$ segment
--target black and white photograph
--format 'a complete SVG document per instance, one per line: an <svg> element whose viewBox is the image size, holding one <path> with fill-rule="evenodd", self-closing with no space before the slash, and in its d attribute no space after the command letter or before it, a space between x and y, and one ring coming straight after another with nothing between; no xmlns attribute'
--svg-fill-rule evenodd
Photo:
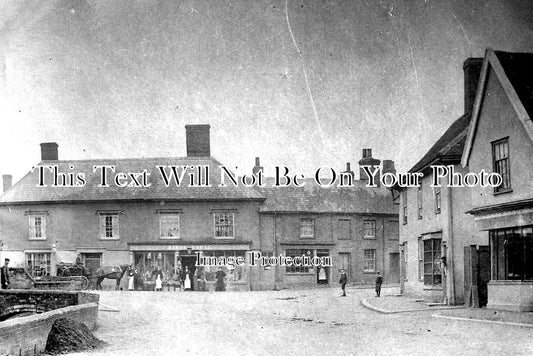
<svg viewBox="0 0 533 356"><path fill-rule="evenodd" d="M0 334L0 355L256 355L273 354L382 355L533 355L533 0L0 0Z"/></svg>

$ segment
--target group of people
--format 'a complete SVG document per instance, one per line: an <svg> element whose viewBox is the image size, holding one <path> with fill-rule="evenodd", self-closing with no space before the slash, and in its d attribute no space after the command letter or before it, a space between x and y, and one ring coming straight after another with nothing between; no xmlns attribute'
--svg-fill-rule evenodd
<svg viewBox="0 0 533 356"><path fill-rule="evenodd" d="M197 268L194 273L186 265L184 269L178 267L174 272L164 272L160 266L157 266L153 271L147 270L144 274L140 273L139 269L130 265L127 271L128 281L128 290L142 290L146 284L146 281L153 281L155 291L162 291L164 280L168 286L172 286L181 290L205 290L205 277L202 271ZM219 268L215 275L216 284L215 291L225 291L226 287L225 284L226 274L221 267Z"/></svg>
<svg viewBox="0 0 533 356"><path fill-rule="evenodd" d="M347 282L347 275L345 270L341 270L340 278L339 282L341 286L342 292L342 297L346 297L346 293L345 289ZM380 272L377 272L377 274L375 283L375 287L376 297L380 297L381 292L381 288L383 280L382 276L381 276Z"/></svg>
<svg viewBox="0 0 533 356"><path fill-rule="evenodd" d="M129 266L127 271L128 281L128 290L132 291L135 290L141 290L145 288L147 280L151 286L153 284L154 291L162 291L164 282L169 286L173 286L175 291L176 288L186 290L193 290L193 280L194 276L187 266L183 269L179 267L174 271L163 271L160 265L152 270L147 270L142 274L137 267Z"/></svg>

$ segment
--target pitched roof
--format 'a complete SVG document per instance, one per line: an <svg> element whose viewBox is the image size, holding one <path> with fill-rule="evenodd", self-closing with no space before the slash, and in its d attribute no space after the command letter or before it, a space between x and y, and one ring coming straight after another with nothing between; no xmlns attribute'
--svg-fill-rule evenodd
<svg viewBox="0 0 533 356"><path fill-rule="evenodd" d="M506 74L517 93L531 119L533 116L533 53L511 53L499 51L494 51L499 60Z"/></svg>
<svg viewBox="0 0 533 356"><path fill-rule="evenodd" d="M484 95L488 76L489 68L491 68L502 87L516 113L518 118L533 143L533 70L532 66L533 60L533 53L513 53L498 51L494 51L489 48L486 51L477 92L472 113L472 118L467 137L461 161L462 166L467 166L472 149Z"/></svg>
<svg viewBox="0 0 533 356"><path fill-rule="evenodd" d="M459 163L460 161L466 138L471 117L472 116L468 113L456 120L445 132L430 149L409 171L411 173L423 171L431 164L436 164L440 162L453 163Z"/></svg>
<svg viewBox="0 0 533 356"><path fill-rule="evenodd" d="M371 188L366 186L366 182L358 181L354 182L355 187L332 187L326 188L318 186L313 179L305 179L306 183L304 187L272 187L269 182L264 188L260 188L262 194L267 198L260 208L260 212L283 212L288 213L297 212L320 213L371 213L398 214L398 207L393 204L392 196L390 190L384 187Z"/></svg>
<svg viewBox="0 0 533 356"><path fill-rule="evenodd" d="M39 170L35 169L27 174L0 197L0 204L39 202L105 201L114 200L179 200L183 201L200 200L260 200L264 199L260 192L253 188L240 185L236 187L227 183L227 187L218 187L220 181L219 162L213 158L185 157L187 158L150 158L52 161L40 162L39 165L57 165L61 173L76 173L85 172L86 185L82 187L52 187L52 174L48 169L44 169L46 187L37 187ZM208 166L211 187L189 187L188 172L183 178L188 180L181 183L178 187L173 181L167 188L156 165L168 166L172 165L185 166ZM118 187L114 184L112 172L109 173L108 181L109 187L99 187L100 177L100 170L93 172L93 165L115 165L115 172L141 172L146 169L150 175L148 181L152 185L148 187Z"/></svg>

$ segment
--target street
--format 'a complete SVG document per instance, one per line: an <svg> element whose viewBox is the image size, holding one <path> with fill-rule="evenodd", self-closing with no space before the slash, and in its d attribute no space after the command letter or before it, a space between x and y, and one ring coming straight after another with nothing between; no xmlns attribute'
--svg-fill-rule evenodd
<svg viewBox="0 0 533 356"><path fill-rule="evenodd" d="M280 354L311 354L404 355L408 354L427 355L529 355L533 353L533 329L431 318L432 311L385 315L367 309L360 304L361 298L372 297L373 291L369 289L348 289L348 297L339 297L340 290L325 288L312 290L253 292L224 292L216 293L186 292L101 292L100 307L109 311L99 311L99 325L94 335L107 342L108 346L95 352L81 353L77 355L100 355L219 354L227 355ZM397 288L384 289L383 294L397 294Z"/></svg>

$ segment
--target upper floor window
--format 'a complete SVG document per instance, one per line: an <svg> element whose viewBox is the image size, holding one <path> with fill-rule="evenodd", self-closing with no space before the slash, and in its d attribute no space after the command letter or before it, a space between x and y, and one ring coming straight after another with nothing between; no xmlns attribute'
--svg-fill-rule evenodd
<svg viewBox="0 0 533 356"><path fill-rule="evenodd" d="M306 218L300 220L300 238L314 238L314 219Z"/></svg>
<svg viewBox="0 0 533 356"><path fill-rule="evenodd" d="M422 219L423 200L422 192L422 184L420 184L417 190L417 204L418 210L417 208L418 214L418 219Z"/></svg>
<svg viewBox="0 0 533 356"><path fill-rule="evenodd" d="M372 220L368 220L363 222L363 226L364 232L363 238L368 239L374 239L376 236L376 222Z"/></svg>
<svg viewBox="0 0 533 356"><path fill-rule="evenodd" d="M24 215L28 216L29 226L29 240L46 240L46 218L48 214L46 211L27 211Z"/></svg>
<svg viewBox="0 0 533 356"><path fill-rule="evenodd" d="M403 224L407 224L407 191L406 189L402 191L402 220Z"/></svg>
<svg viewBox="0 0 533 356"><path fill-rule="evenodd" d="M119 239L119 216L118 212L100 212L100 239Z"/></svg>
<svg viewBox="0 0 533 356"><path fill-rule="evenodd" d="M215 238L234 238L234 213L229 211L219 211L214 213L214 234Z"/></svg>
<svg viewBox="0 0 533 356"><path fill-rule="evenodd" d="M511 190L510 163L509 152L509 148L508 137L503 139L499 140L492 143L493 170L496 173L500 174L502 178L502 183L497 187L494 190L495 193L503 192Z"/></svg>
<svg viewBox="0 0 533 356"><path fill-rule="evenodd" d="M338 239L351 239L351 220L349 219L343 218L339 218L337 221L337 229Z"/></svg>
<svg viewBox="0 0 533 356"><path fill-rule="evenodd" d="M29 219L29 239L34 240L46 240L46 213L35 213L31 212L33 213L28 213Z"/></svg>
<svg viewBox="0 0 533 356"><path fill-rule="evenodd" d="M435 200L435 214L440 214L441 212L441 187L436 187L434 188Z"/></svg>
<svg viewBox="0 0 533 356"><path fill-rule="evenodd" d="M160 234L160 238L165 239L176 239L180 238L180 227L179 223L180 221L179 217L179 213L175 212L159 212Z"/></svg>

